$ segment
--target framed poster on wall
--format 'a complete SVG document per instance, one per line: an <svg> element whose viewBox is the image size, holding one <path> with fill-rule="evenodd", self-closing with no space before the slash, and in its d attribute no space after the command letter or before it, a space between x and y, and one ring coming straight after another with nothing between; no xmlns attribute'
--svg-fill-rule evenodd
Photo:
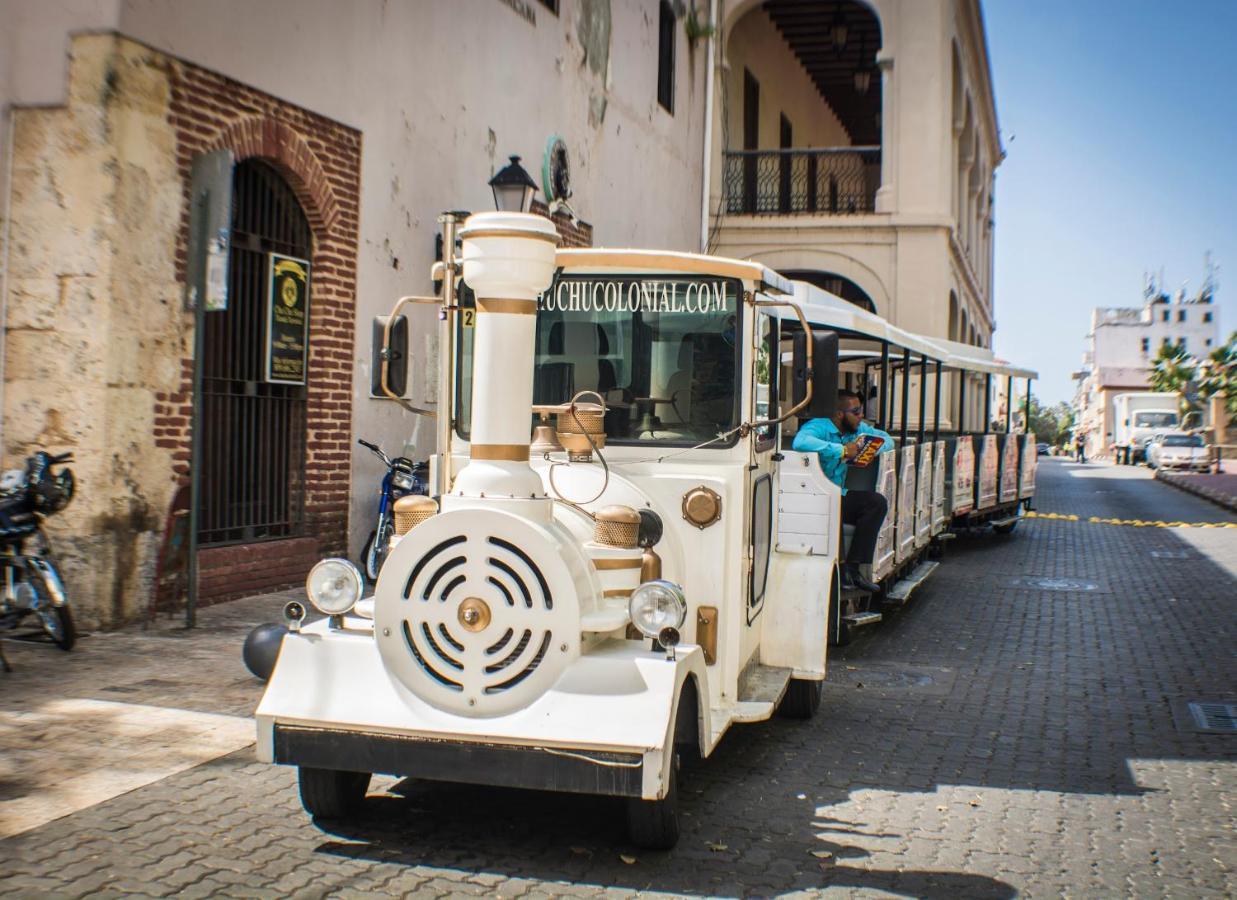
<svg viewBox="0 0 1237 900"><path fill-rule="evenodd" d="M266 353L265 380L271 383L304 385L306 380L308 332L308 292L310 264L307 260L271 253L268 264L268 286L266 310Z"/></svg>

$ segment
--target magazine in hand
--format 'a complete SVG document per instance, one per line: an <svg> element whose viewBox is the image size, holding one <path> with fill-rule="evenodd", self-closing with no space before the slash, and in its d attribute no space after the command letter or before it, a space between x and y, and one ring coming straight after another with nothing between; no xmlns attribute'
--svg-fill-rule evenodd
<svg viewBox="0 0 1237 900"><path fill-rule="evenodd" d="M876 435L865 434L859 436L854 443L858 446L858 450L853 458L847 461L849 465L862 468L867 466L875 459L886 439Z"/></svg>

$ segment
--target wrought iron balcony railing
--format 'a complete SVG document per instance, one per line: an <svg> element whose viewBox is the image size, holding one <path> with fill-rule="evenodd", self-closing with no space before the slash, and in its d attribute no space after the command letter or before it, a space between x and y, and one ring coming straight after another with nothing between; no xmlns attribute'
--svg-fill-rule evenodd
<svg viewBox="0 0 1237 900"><path fill-rule="evenodd" d="M724 155L723 191L726 211L731 214L783 215L788 214L856 214L874 212L875 196L880 184L880 147L864 146L814 149L728 151Z"/></svg>

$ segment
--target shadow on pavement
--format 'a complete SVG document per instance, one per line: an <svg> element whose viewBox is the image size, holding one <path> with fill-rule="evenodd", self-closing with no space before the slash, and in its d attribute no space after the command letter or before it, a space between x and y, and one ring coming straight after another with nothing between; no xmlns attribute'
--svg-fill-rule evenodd
<svg viewBox="0 0 1237 900"><path fill-rule="evenodd" d="M797 803L804 814L792 825L774 807L733 809L728 819L717 820L709 792L727 793L722 785L694 791L685 778L685 796L680 803L684 830L677 849L667 852L636 850L626 843L623 803L616 799L404 781L393 789L405 796L370 796L360 819L348 825L316 821L316 827L339 839L319 844L317 853L377 862L445 868L540 881L671 892L692 895L759 895L833 887L874 889L907 896L1009 898L1017 894L1011 885L998 879L963 872L871 869L844 864L871 855L862 848L832 840L842 834L879 838L900 837L886 832L868 832L810 813L817 803ZM734 839L736 818L753 818L745 839ZM720 779L735 776L725 772L740 760L721 761ZM724 844L716 837L719 829L725 830Z"/></svg>
<svg viewBox="0 0 1237 900"><path fill-rule="evenodd" d="M617 800L404 781L401 797L370 797L364 820L348 827L319 825L337 838L319 845L319 853L498 872L511 876L695 893L765 894L830 886L870 888L912 896L1014 896L1012 885L941 863L941 871L870 868L847 864L881 855L880 866L931 828L961 827L961 842L988 827L980 809L955 811L961 794L993 790L1135 797L1167 789L1139 771L1168 761L1233 759L1232 739L1177 730L1173 707L1235 685L1229 634L1234 583L1228 571L1168 529L1031 519L1009 537L988 533L960 537L934 579L878 629L833 654L822 712L809 724L780 721L732 730L711 758L684 780L682 839L670 854L625 850L624 812ZM1070 463L1048 466L1038 509L1090 516L1222 521L1214 508L1160 485ZM910 802L920 810L914 835L899 835L880 806L890 796Z"/></svg>

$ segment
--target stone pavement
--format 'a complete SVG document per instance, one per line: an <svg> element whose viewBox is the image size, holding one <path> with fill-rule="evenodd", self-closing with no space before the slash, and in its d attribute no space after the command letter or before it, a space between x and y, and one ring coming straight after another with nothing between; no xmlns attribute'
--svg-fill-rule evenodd
<svg viewBox="0 0 1237 900"><path fill-rule="evenodd" d="M1232 810L1237 790L1237 736L1197 733L1184 705L1197 700L1237 702L1233 638L1237 572L1237 529L1125 527L1085 519L1232 522L1234 516L1158 482L1144 469L1083 465L1053 459L1041 462L1037 509L1081 518L1024 520L1012 535L962 535L910 605L833 656L822 710L812 722L775 721L733 728L716 753L683 779L683 840L670 854L636 851L625 844L621 805L606 799L376 779L362 819L323 831L300 811L293 771L255 764L251 748L223 755L0 841L0 895L356 896L361 895L768 895L794 893L873 897L1230 896L1237 890ZM242 669L238 649L249 624L274 617L282 599L274 596L206 610L194 634L134 632L88 638L70 655L29 644L7 643L17 673L1 681L0 712L9 717L55 699L109 700L232 716L250 711L261 689ZM113 752L105 735L87 735L101 755ZM23 790L18 782L0 781L0 800Z"/></svg>

